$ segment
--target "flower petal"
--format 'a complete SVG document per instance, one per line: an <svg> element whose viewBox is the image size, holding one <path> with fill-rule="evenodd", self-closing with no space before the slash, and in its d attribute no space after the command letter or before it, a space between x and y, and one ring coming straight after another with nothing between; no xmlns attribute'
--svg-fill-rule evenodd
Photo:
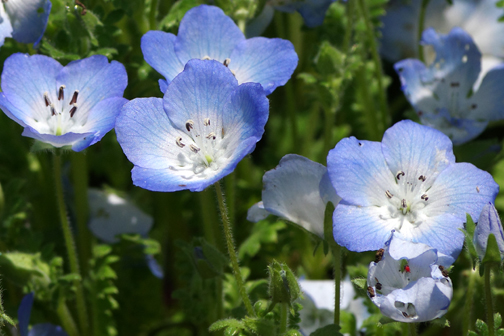
<svg viewBox="0 0 504 336"><path fill-rule="evenodd" d="M362 206L379 205L384 204L386 198L385 193L392 186L396 184L394 177L386 163L383 155L381 151L381 143L375 142L358 140L354 137L342 139L329 153L327 159L329 176L335 189L337 194L347 202L356 205ZM385 241L379 241L379 246Z"/></svg>
<svg viewBox="0 0 504 336"><path fill-rule="evenodd" d="M229 58L234 47L245 38L243 34L233 21L232 19L225 15L223 11L218 7L201 5L188 11L182 20L179 29L177 39L175 43L175 51L180 61L184 64L194 58L202 59L205 57L209 57L222 63L227 58Z"/></svg>
<svg viewBox="0 0 504 336"><path fill-rule="evenodd" d="M22 135L28 137L50 144L55 147L59 148L65 146L72 146L77 143L84 142L84 143L76 148L75 151L79 151L87 147L83 145L94 135L93 132L81 133L77 133L69 132L62 135L57 135L42 133L40 133L35 129L29 126L24 128Z"/></svg>
<svg viewBox="0 0 504 336"><path fill-rule="evenodd" d="M0 4L0 46L4 45L5 38L10 37L12 37L12 33L13 29L9 17L5 11L5 9L2 4L1 6Z"/></svg>
<svg viewBox="0 0 504 336"><path fill-rule="evenodd" d="M264 205L262 201L260 201L248 209L247 216L247 220L253 222L257 222L266 218L271 214L269 211L264 208Z"/></svg>
<svg viewBox="0 0 504 336"><path fill-rule="evenodd" d="M258 36L262 34L266 29L269 25L273 19L274 15L274 9L270 4L265 4L262 11L258 16L247 22L245 34L248 38Z"/></svg>
<svg viewBox="0 0 504 336"><path fill-rule="evenodd" d="M335 0L310 0L301 2L297 9L298 12L300 13L304 20L305 25L310 28L313 28L322 25L327 11L329 7Z"/></svg>
<svg viewBox="0 0 504 336"><path fill-rule="evenodd" d="M262 37L258 37L245 40L238 44L231 54L229 67L234 73L239 83L252 82L261 83L267 95L273 92L276 87L284 85L290 78L296 67L298 62L298 57L291 42L290 41L277 38L270 39Z"/></svg>
<svg viewBox="0 0 504 336"><path fill-rule="evenodd" d="M19 330L20 336L28 336L28 330L30 317L34 299L34 293L32 292L25 295L22 300L18 309Z"/></svg>
<svg viewBox="0 0 504 336"><path fill-rule="evenodd" d="M477 92L472 96L469 99L472 108L471 110L470 117L477 120L485 120L492 121L504 119L504 90L502 90L502 84L504 81L504 64L500 64L489 71L485 76Z"/></svg>
<svg viewBox="0 0 504 336"><path fill-rule="evenodd" d="M60 326L56 326L50 323L44 323L42 324L38 324L34 325L30 331L29 330L28 336L67 336L67 333Z"/></svg>
<svg viewBox="0 0 504 336"><path fill-rule="evenodd" d="M175 41L177 37L173 34L160 31L149 31L141 37L141 47L145 61L163 76L169 84L177 74L183 71L185 65L180 61L175 53L174 47Z"/></svg>
<svg viewBox="0 0 504 336"><path fill-rule="evenodd" d="M504 236L502 224L499 215L497 211L492 203L489 203L484 206L482 211L479 217L477 226L476 226L473 239L474 244L476 247L480 260L483 260L486 252L489 234L493 234L495 236L501 255L502 259L504 256Z"/></svg>
<svg viewBox="0 0 504 336"><path fill-rule="evenodd" d="M400 171L405 173L404 177L406 181L410 181L417 182L419 177L423 175L427 179L426 183L432 184L438 174L455 161L452 149L452 143L448 137L442 133L436 130L416 123L409 120L405 120L395 124L385 132L382 142L382 151L386 161L391 171L395 174Z"/></svg>
<svg viewBox="0 0 504 336"><path fill-rule="evenodd" d="M10 0L3 3L5 9L10 18L13 30L12 35L15 40L22 43L33 43L37 45L41 39L45 31L51 7L51 2L48 0Z"/></svg>

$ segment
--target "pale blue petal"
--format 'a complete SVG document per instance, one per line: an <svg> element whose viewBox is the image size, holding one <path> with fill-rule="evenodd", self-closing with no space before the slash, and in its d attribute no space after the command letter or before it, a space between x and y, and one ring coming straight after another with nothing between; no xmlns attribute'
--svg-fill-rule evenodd
<svg viewBox="0 0 504 336"><path fill-rule="evenodd" d="M53 325L49 323L46 323L42 324L38 324L34 325L30 331L29 330L28 336L67 336L67 333L61 328L63 327Z"/></svg>
<svg viewBox="0 0 504 336"><path fill-rule="evenodd" d="M8 15L9 15L13 30L12 35L15 40L22 43L31 43L38 44L41 39L46 27L51 7L51 2L48 0L8 0L3 4Z"/></svg>
<svg viewBox="0 0 504 336"><path fill-rule="evenodd" d="M28 332L29 322L34 299L34 293L32 292L25 295L22 300L18 309L17 315L19 322L19 332L20 336L27 336Z"/></svg>
<svg viewBox="0 0 504 336"><path fill-rule="evenodd" d="M305 25L310 28L313 28L322 25L325 17L326 12L330 5L336 0L306 0L301 2L297 10L300 13L304 20Z"/></svg>
<svg viewBox="0 0 504 336"><path fill-rule="evenodd" d="M504 119L504 91L502 88L502 83L504 83L504 63L491 69L485 76L477 92L470 98L468 104L472 106L470 115L471 119L492 121Z"/></svg>
<svg viewBox="0 0 504 336"><path fill-rule="evenodd" d="M225 15L223 11L218 7L201 5L188 11L182 20L179 29L177 39L175 43L175 51L178 57L183 64L194 58L202 59L206 57L222 62L231 55L231 52L238 43L245 39L243 34L231 18Z"/></svg>
<svg viewBox="0 0 504 336"><path fill-rule="evenodd" d="M400 171L406 174L400 179L416 183L421 175L427 179L424 183L432 184L438 174L455 161L452 149L452 143L448 137L439 131L416 123L409 120L405 120L395 124L385 132L382 142L382 151L389 168L396 176Z"/></svg>
<svg viewBox="0 0 504 336"><path fill-rule="evenodd" d="M16 115L23 115L25 111L21 111L8 100L5 96L3 92L0 92L0 108L9 118L13 120L20 125L24 127L26 126L26 124L15 116Z"/></svg>
<svg viewBox="0 0 504 336"><path fill-rule="evenodd" d="M416 243L406 240L401 239L396 236L390 242L388 251L391 257L397 260L404 258L408 260L418 258L421 263L428 266L436 262L437 260L437 255L436 251L431 246L421 243Z"/></svg>
<svg viewBox="0 0 504 336"><path fill-rule="evenodd" d="M298 57L291 42L286 40L276 38L271 39L260 37L244 40L238 44L231 54L229 67L234 73L239 83L251 82L260 83L265 90L266 94L270 94L276 87L284 85L290 78L296 67L298 62Z"/></svg>
<svg viewBox="0 0 504 336"><path fill-rule="evenodd" d="M269 25L273 19L274 15L274 9L270 4L265 4L261 13L256 17L248 22L246 26L245 33L246 37L250 38L251 37L255 37L261 35L266 29Z"/></svg>
<svg viewBox="0 0 504 336"><path fill-rule="evenodd" d="M387 165L383 155L381 143L375 142L358 140L354 137L350 137L341 140L334 149L330 151L327 160L329 175L337 194L347 202L355 205L362 206L379 205L383 203L386 191L396 184L393 174ZM381 240L379 244L384 243Z"/></svg>
<svg viewBox="0 0 504 336"><path fill-rule="evenodd" d="M145 61L163 76L165 77L167 83L171 82L176 75L183 71L185 65L180 61L175 53L174 47L175 41L177 37L173 34L160 31L149 31L141 37L141 47ZM165 92L165 89L160 91Z"/></svg>
<svg viewBox="0 0 504 336"><path fill-rule="evenodd" d="M4 5L0 5L0 46L4 45L5 38L10 37L12 37L12 33L13 29L9 18L3 6Z"/></svg>
<svg viewBox="0 0 504 336"><path fill-rule="evenodd" d="M486 252L489 234L493 234L495 236L501 255L501 259L504 258L504 236L502 224L499 215L497 211L492 203L489 203L484 206L477 223L474 234L473 241L476 247L479 256L482 261Z"/></svg>
<svg viewBox="0 0 504 336"><path fill-rule="evenodd" d="M161 92L164 93L165 93L168 87L168 82L166 80L160 79L159 78L158 83L159 87Z"/></svg>
<svg viewBox="0 0 504 336"><path fill-rule="evenodd" d="M146 254L145 257L149 269L153 275L159 279L163 279L164 277L164 272L161 266L157 261L152 255Z"/></svg>
<svg viewBox="0 0 504 336"><path fill-rule="evenodd" d="M28 137L50 144L55 147L59 148L65 146L72 146L77 143L82 141L87 144L87 140L92 138L94 132L80 133L74 133L70 132L62 135L44 134L40 133L35 129L29 126L24 128L22 135ZM84 149L81 144L76 151Z"/></svg>
<svg viewBox="0 0 504 336"><path fill-rule="evenodd" d="M264 208L264 205L262 201L260 201L248 209L247 216L247 220L253 222L257 222L266 218L271 214L269 211Z"/></svg>

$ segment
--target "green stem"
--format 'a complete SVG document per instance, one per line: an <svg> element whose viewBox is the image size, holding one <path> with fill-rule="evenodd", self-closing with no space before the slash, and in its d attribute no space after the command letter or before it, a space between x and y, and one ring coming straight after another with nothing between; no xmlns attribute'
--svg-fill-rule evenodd
<svg viewBox="0 0 504 336"><path fill-rule="evenodd" d="M324 153L328 153L331 148L335 145L332 138L333 138L333 130L336 118L336 109L324 109L324 114L325 118L324 123L324 148L322 154L325 155Z"/></svg>
<svg viewBox="0 0 504 336"><path fill-rule="evenodd" d="M340 318L340 309L341 287L341 258L341 247L334 242L331 247L332 252L333 256L334 278L335 284L335 299L334 320L334 324L339 326Z"/></svg>
<svg viewBox="0 0 504 336"><path fill-rule="evenodd" d="M240 30L241 30L243 34L245 34L246 26L246 21L245 19L242 19L238 20L238 26Z"/></svg>
<svg viewBox="0 0 504 336"><path fill-rule="evenodd" d="M61 324L69 336L79 336L79 333L74 320L63 298L60 298L58 303L57 310L57 314L60 319Z"/></svg>
<svg viewBox="0 0 504 336"><path fill-rule="evenodd" d="M390 116L388 110L386 94L383 82L383 73L381 61L378 52L378 45L376 41L375 30L372 22L370 17L369 10L367 6L366 0L358 0L361 11L362 17L365 23L366 27L366 32L368 41L370 45L371 53L372 58L375 65L375 74L377 79L379 95L380 110L382 117L380 128L381 132L379 133L383 133L386 128L386 126L390 124Z"/></svg>
<svg viewBox="0 0 504 336"><path fill-rule="evenodd" d="M220 211L222 220L224 234L231 263L239 291L246 309L249 316L254 317L255 315L251 302L247 294L244 284L240 269L239 270L238 258L235 250L234 243L229 220L223 192L219 182L215 182L214 185L216 192Z"/></svg>
<svg viewBox="0 0 504 336"><path fill-rule="evenodd" d="M149 25L151 30L156 30L157 28L156 16L158 8L158 0L151 0L151 3L149 17Z"/></svg>
<svg viewBox="0 0 504 336"><path fill-rule="evenodd" d="M494 328L494 321L493 304L490 279L491 273L491 267L490 263L485 265L484 274L485 299L486 307L487 321L489 336L494 336L495 333Z"/></svg>
<svg viewBox="0 0 504 336"><path fill-rule="evenodd" d="M235 219L236 199L236 171L235 171L230 174L224 178L225 184L225 191L227 196L228 214L230 223L234 223Z"/></svg>
<svg viewBox="0 0 504 336"><path fill-rule="evenodd" d="M217 245L217 240L216 238L218 234L217 229L218 225L216 216L214 199L211 195L209 190L205 190L199 193L201 211L201 217L203 225L204 236L207 241L212 245L218 248Z"/></svg>
<svg viewBox="0 0 504 336"><path fill-rule="evenodd" d="M88 274L88 264L91 257L92 245L91 247L92 238L91 234L87 226L89 210L88 197L88 176L86 156L82 153L73 152L71 156L72 174L72 179L75 195L75 210L77 229L78 233L77 238L77 245L80 258L80 266L83 274Z"/></svg>
<svg viewBox="0 0 504 336"><path fill-rule="evenodd" d="M279 335L283 335L287 330L288 312L286 303L281 303L280 306L280 324Z"/></svg>
<svg viewBox="0 0 504 336"><path fill-rule="evenodd" d="M474 292L477 274L477 272L471 269L469 271L469 281L465 296L466 298L463 315L462 336L467 336L470 328L471 330L471 319L473 304Z"/></svg>
<svg viewBox="0 0 504 336"><path fill-rule="evenodd" d="M417 324L415 323L408 323L409 327L409 336L417 336Z"/></svg>
<svg viewBox="0 0 504 336"><path fill-rule="evenodd" d="M60 220L68 256L71 274L72 273L80 276L79 265L75 244L66 212L63 194L63 190L61 168L62 163L59 154L53 154L54 173L54 177L56 188L56 194L59 211ZM76 297L77 309L81 333L85 336L89 335L89 326L83 288L81 279L77 279L73 281L73 283L76 289Z"/></svg>
<svg viewBox="0 0 504 336"><path fill-rule="evenodd" d="M424 56L423 47L420 43L422 36L423 30L424 32L425 18L426 10L430 0L422 0L421 4L420 11L418 26L417 38L418 46L418 59L422 62L424 62Z"/></svg>
<svg viewBox="0 0 504 336"><path fill-rule="evenodd" d="M348 54L350 50L351 46L351 40L353 29L354 22L355 2L357 0L349 0L347 1L346 10L346 14L347 20L345 33L343 45L344 51Z"/></svg>

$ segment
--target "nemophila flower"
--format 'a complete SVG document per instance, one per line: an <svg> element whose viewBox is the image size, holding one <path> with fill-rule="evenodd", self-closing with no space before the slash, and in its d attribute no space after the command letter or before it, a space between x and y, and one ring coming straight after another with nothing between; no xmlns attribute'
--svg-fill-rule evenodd
<svg viewBox="0 0 504 336"><path fill-rule="evenodd" d="M46 56L38 55L29 55L17 53L12 55L5 61L1 80L0 107L8 117L24 127L23 135L48 143L55 147L72 146L73 151L80 151L97 142L114 127L115 118L126 101L122 96L127 84L127 75L123 65L115 61L109 62L105 56L94 56L81 60L71 62L65 66Z"/></svg>
<svg viewBox="0 0 504 336"><path fill-rule="evenodd" d="M451 257L453 263L461 250L465 236L459 229L463 228L467 212L474 219L478 218L484 205L494 200L499 188L490 174L468 163L456 163L452 150L452 144L449 138L437 130L406 120L397 123L386 131L381 142L363 141L352 137L341 140L329 154L327 159L329 176L337 193L342 199L336 208L333 217L335 242L353 251L366 251L379 249L388 238L392 229L398 237L426 244Z"/></svg>
<svg viewBox="0 0 504 336"><path fill-rule="evenodd" d="M3 45L6 37L12 37L17 41L23 43L31 43L38 44L42 37L46 27L52 3L48 0L3 0L0 6L0 46Z"/></svg>
<svg viewBox="0 0 504 336"><path fill-rule="evenodd" d="M497 0L478 0L456 1L450 4L444 0L433 0L428 3L425 19L425 27L433 27L436 31L447 34L453 27L460 27L471 35L483 56L483 69L486 69L485 63L494 65L504 57L504 39L500 38L504 35L504 26L498 20L502 13L496 6ZM418 18L420 14L421 0L414 0L406 2L399 0L393 0L389 4L385 15L382 19L383 25L382 29L381 54L390 61L397 61L409 57L417 57L418 43Z"/></svg>
<svg viewBox="0 0 504 336"><path fill-rule="evenodd" d="M490 234L494 235L501 255L501 259L504 258L504 236L502 224L499 215L497 211L492 203L489 203L484 206L476 226L474 233L473 241L480 259L483 260L487 249L488 238Z"/></svg>
<svg viewBox="0 0 504 336"><path fill-rule="evenodd" d="M427 245L399 239L394 233L384 248L378 251L375 261L370 263L367 280L368 287L367 292L368 296L384 315L401 322L420 322L429 321L442 316L447 312L453 293L452 283L443 265L439 262L437 250Z"/></svg>
<svg viewBox="0 0 504 336"><path fill-rule="evenodd" d="M422 43L433 46L436 53L436 59L427 68L420 60L409 59L398 62L394 67L401 79L403 92L415 109L423 124L438 129L450 137L455 144L460 144L468 141L479 135L486 127L489 121L504 119L504 92L501 88L504 77L504 64L494 68L487 73L477 91L473 93L473 86L480 72L481 55L476 46L469 35L459 28L455 28L447 35L439 35L432 29L425 30L422 39Z"/></svg>
<svg viewBox="0 0 504 336"><path fill-rule="evenodd" d="M276 168L265 173L263 179L262 201L249 208L247 220L256 222L272 214L286 219L323 238L324 234L324 215L327 202L330 201L336 206L340 200L330 182L326 167L301 156L293 154L288 154L282 158L279 164Z"/></svg>
<svg viewBox="0 0 504 336"><path fill-rule="evenodd" d="M254 83L240 84L227 68L216 61L191 60L187 64L183 72L176 77L168 87L163 99L154 98L136 99L125 105L117 119L116 130L118 140L125 154L135 166L132 171L133 184L154 191L174 191L186 189L193 191L200 191L232 172L242 158L253 151L257 142L262 136L268 116L269 103L260 84Z"/></svg>
<svg viewBox="0 0 504 336"><path fill-rule="evenodd" d="M34 294L33 292L24 296L18 309L19 331L19 336L67 336L67 334L60 326L56 326L50 323L46 323L33 325L29 331L29 322L34 299Z"/></svg>
<svg viewBox="0 0 504 336"><path fill-rule="evenodd" d="M142 37L141 46L146 62L166 78L159 81L161 91L165 92L168 84L184 69L184 65L191 59L211 59L222 63L230 69L240 84L248 82L260 83L268 95L277 87L284 85L290 78L297 65L298 59L291 42L277 38L270 39L261 37L247 39L234 22L218 7L201 5L188 11L181 22L177 36L160 31L149 31Z"/></svg>

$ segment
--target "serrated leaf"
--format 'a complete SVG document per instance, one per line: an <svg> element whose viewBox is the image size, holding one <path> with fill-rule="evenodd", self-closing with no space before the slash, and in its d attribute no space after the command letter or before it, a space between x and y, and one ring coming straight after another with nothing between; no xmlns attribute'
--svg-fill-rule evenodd
<svg viewBox="0 0 504 336"><path fill-rule="evenodd" d="M251 332L256 335L263 336L273 336L277 335L275 325L272 321L259 318L253 318L247 317L243 319L243 322L247 330L247 331Z"/></svg>
<svg viewBox="0 0 504 336"><path fill-rule="evenodd" d="M70 61L81 59L79 55L75 54L66 53L56 48L46 41L44 39L44 42L42 43L40 48L43 53L48 55L57 60L61 60ZM38 149L33 147L32 146L32 150ZM37 141L35 142L39 142L41 141Z"/></svg>
<svg viewBox="0 0 504 336"><path fill-rule="evenodd" d="M502 323L502 317L500 313L498 312L494 314L494 326L496 329L500 328L500 327Z"/></svg>
<svg viewBox="0 0 504 336"><path fill-rule="evenodd" d="M115 272L111 267L104 265L98 269L96 273L96 278L101 280L108 279L115 279L118 277L117 276Z"/></svg>
<svg viewBox="0 0 504 336"><path fill-rule="evenodd" d="M199 0L181 0L174 3L171 8L169 13L162 19L159 25L162 29L171 29L179 25L182 19L188 10L200 4Z"/></svg>
<svg viewBox="0 0 504 336"><path fill-rule="evenodd" d="M360 288L364 290L367 288L367 279L360 278L356 278L351 280L353 284Z"/></svg>
<svg viewBox="0 0 504 336"><path fill-rule="evenodd" d="M112 249L112 247L108 245L103 244L101 245L95 245L93 248L93 256L96 258L101 258L111 253Z"/></svg>
<svg viewBox="0 0 504 336"><path fill-rule="evenodd" d="M245 328L244 323L238 320L234 319L223 319L225 320L221 320L214 322L209 328L209 332L213 332L228 328L232 328L240 330Z"/></svg>
<svg viewBox="0 0 504 336"><path fill-rule="evenodd" d="M480 336L488 336L489 334L488 328L487 324L483 321L479 319L476 322L475 326Z"/></svg>
<svg viewBox="0 0 504 336"><path fill-rule="evenodd" d="M504 329L500 328L502 329L498 329L496 334L498 335L496 336L504 336Z"/></svg>
<svg viewBox="0 0 504 336"><path fill-rule="evenodd" d="M492 233L488 234L487 247L485 254L485 255L482 261L482 264L491 263L500 263L501 261L501 257L499 247L497 243L495 235Z"/></svg>
<svg viewBox="0 0 504 336"><path fill-rule="evenodd" d="M238 251L240 260L242 259L247 255L251 257L255 256L259 251L262 245L263 244L272 243L276 243L278 239L277 232L285 228L286 224L282 222L278 222L271 224L267 221L260 221L254 224L252 231L249 236L240 246Z"/></svg>
<svg viewBox="0 0 504 336"><path fill-rule="evenodd" d="M81 280L81 276L79 274L75 273L70 273L59 277L58 280L68 282L79 281Z"/></svg>
<svg viewBox="0 0 504 336"><path fill-rule="evenodd" d="M100 48L100 49L92 51L88 54L88 57L94 55L103 55L107 57L108 59L112 59L113 57L113 55L117 55L118 53L117 49L113 48Z"/></svg>
<svg viewBox="0 0 504 336"><path fill-rule="evenodd" d="M310 336L344 336L339 332L340 330L340 326L333 324L331 324L321 328L310 334Z"/></svg>

